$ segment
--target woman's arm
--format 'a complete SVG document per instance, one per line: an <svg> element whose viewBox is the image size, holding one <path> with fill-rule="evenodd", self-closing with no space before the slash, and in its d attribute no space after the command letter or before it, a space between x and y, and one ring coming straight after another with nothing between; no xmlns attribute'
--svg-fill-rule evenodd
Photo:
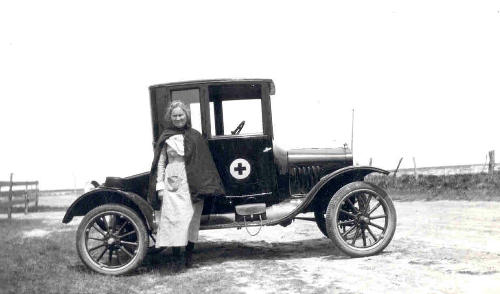
<svg viewBox="0 0 500 294"><path fill-rule="evenodd" d="M167 146L165 143L161 150L159 160L158 159L157 172L156 191L160 191L165 189L164 178L165 180L165 172L167 157Z"/></svg>

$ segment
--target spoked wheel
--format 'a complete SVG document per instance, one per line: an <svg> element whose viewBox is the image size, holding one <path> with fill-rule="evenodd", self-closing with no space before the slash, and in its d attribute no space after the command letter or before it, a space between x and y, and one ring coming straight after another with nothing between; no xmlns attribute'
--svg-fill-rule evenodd
<svg viewBox="0 0 500 294"><path fill-rule="evenodd" d="M362 257L376 254L383 250L390 242L394 234L396 225L396 212L392 201L385 191L373 184L364 182L353 182L339 189L332 198L328 206L326 214L326 225L329 237L339 249L348 255L354 257Z"/></svg>
<svg viewBox="0 0 500 294"><path fill-rule="evenodd" d="M114 204L106 204L93 209L85 215L78 228L76 239L77 250L81 259L88 267L97 272L110 275L115 275L124 274L131 271L141 264L144 257L147 251L149 238L144 224L141 218L132 210L125 206Z"/></svg>
<svg viewBox="0 0 500 294"><path fill-rule="evenodd" d="M319 229L325 236L329 238L327 229L326 220L326 209L322 210L317 209L317 210L314 211L315 220L317 225ZM353 237L351 236L355 233L353 232L348 233L347 237ZM350 207L345 207L345 210L348 211L350 210ZM345 232L345 226L342 226L342 227Z"/></svg>

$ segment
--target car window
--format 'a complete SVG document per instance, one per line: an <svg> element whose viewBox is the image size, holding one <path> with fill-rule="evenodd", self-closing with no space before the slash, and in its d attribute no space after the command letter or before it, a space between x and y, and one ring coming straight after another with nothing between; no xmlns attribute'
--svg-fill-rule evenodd
<svg viewBox="0 0 500 294"><path fill-rule="evenodd" d="M201 122L200 98L200 91L196 88L197 89L177 90L172 92L172 100L179 100L183 102L189 106L191 114L191 121L192 127L202 133Z"/></svg>
<svg viewBox="0 0 500 294"><path fill-rule="evenodd" d="M222 102L223 113L224 135L232 135L230 131L234 131L241 122L245 120L245 123L239 134L241 135L246 134L263 134L263 128L262 120L261 99L240 99L238 100L227 100ZM210 104L210 109L212 125L214 127L214 106L212 102ZM215 137L215 128L212 127L211 134Z"/></svg>
<svg viewBox="0 0 500 294"><path fill-rule="evenodd" d="M196 129L197 130L201 133L202 133L201 120L201 114L200 107L200 103L191 103L190 105L189 103L191 114L191 118L192 128Z"/></svg>

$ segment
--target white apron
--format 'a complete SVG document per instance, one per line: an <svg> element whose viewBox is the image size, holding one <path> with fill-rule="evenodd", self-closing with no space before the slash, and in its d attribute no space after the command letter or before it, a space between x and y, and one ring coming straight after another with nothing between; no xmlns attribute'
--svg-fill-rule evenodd
<svg viewBox="0 0 500 294"><path fill-rule="evenodd" d="M203 201L192 203L185 169L183 135L175 135L167 139L160 155L158 169L157 190L161 189L164 184L165 191L160 212L160 220L156 240L156 247L175 247L187 245L188 241L197 242L203 203ZM165 161L167 155L168 157L168 163L165 168Z"/></svg>

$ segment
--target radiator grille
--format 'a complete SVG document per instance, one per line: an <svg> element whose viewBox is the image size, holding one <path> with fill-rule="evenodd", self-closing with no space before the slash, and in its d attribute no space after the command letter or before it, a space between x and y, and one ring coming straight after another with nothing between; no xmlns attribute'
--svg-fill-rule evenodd
<svg viewBox="0 0 500 294"><path fill-rule="evenodd" d="M292 167L290 170L290 179L289 177L290 185L290 192L293 196L293 194L304 194L308 193L313 186L320 180L321 176L321 168L318 166L303 166L301 167Z"/></svg>

